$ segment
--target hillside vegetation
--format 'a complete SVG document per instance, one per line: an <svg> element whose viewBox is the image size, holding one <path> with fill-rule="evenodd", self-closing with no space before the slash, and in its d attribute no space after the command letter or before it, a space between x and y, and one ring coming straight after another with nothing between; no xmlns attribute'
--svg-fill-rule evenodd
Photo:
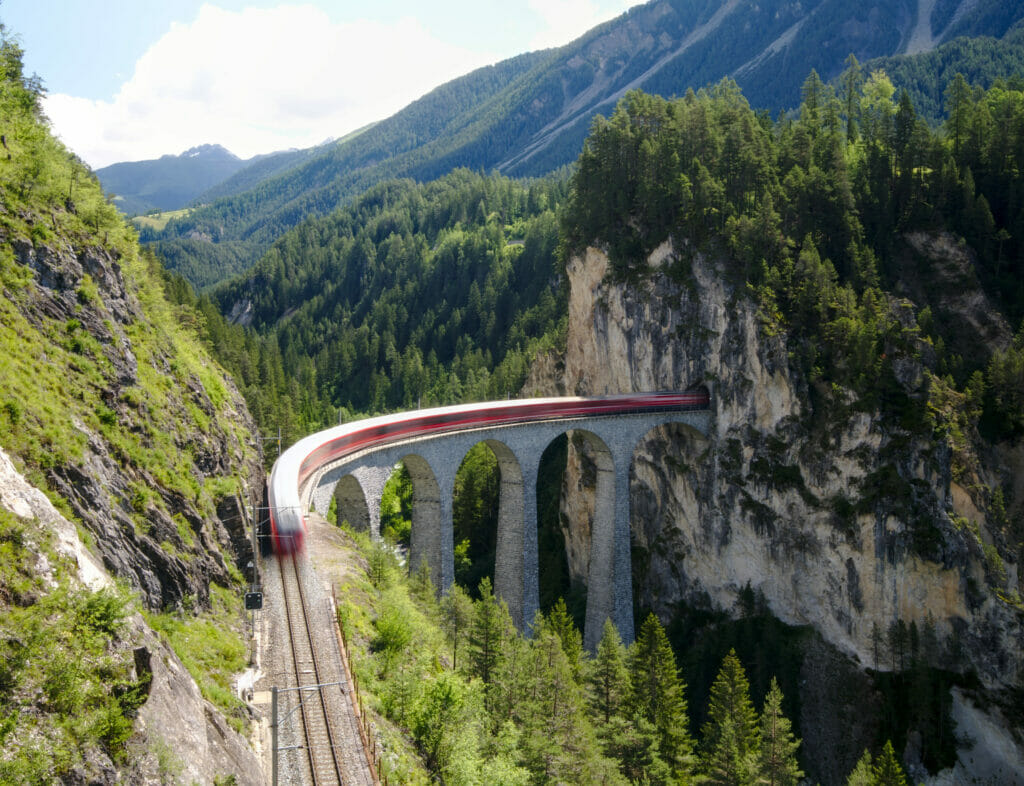
<svg viewBox="0 0 1024 786"><path fill-rule="evenodd" d="M270 430L282 427L287 442L347 415L504 397L519 390L537 353L558 343L566 305L562 274L557 266L558 208L565 196L565 181L520 182L460 170L427 185L395 180L372 189L349 207L323 218L311 219L278 241L250 274L197 301L183 280L172 285L172 294L184 303L195 303L205 313L205 335L223 363L236 374L255 416ZM219 313L234 314L251 327L244 331L225 324Z"/></svg>
<svg viewBox="0 0 1024 786"><path fill-rule="evenodd" d="M1024 192L1020 176L1024 135L1024 93L1001 82L987 91L972 91L960 76L946 88L950 118L940 132L934 132L918 117L906 92L898 97L887 75L876 71L865 79L856 63L843 77L844 92L838 96L812 73L805 83L799 116L773 125L752 111L733 82L671 101L639 93L629 94L609 120L598 119L580 160L564 222L568 245L574 252L595 241L608 247L617 275L627 279L642 273L642 259L671 235L728 252L735 266L733 273L758 293L768 329L786 329L802 337L800 363L828 382L841 383L868 397L884 395L878 388L892 373L883 356L886 338L901 329L889 314L886 293L907 285L906 236L916 230L953 232L974 249L974 273L1015 326L1024 314ZM993 359L975 393L989 392L987 414L1004 426L1003 437L1019 433L1019 421L1001 370L1010 346L975 346L962 356L941 349L958 340L959 327L933 317L928 310L917 329L936 349L937 372L961 386ZM925 283L925 298L939 302L938 294Z"/></svg>
<svg viewBox="0 0 1024 786"><path fill-rule="evenodd" d="M40 109L40 86L22 74L22 51L0 28L0 115L3 133L0 181L0 446L35 487L43 490L122 585L94 592L82 586L75 567L47 525L0 510L0 781L5 783L106 782L120 769L131 779L145 757L157 754L135 732L135 718L147 698L151 680L132 659L143 630L139 609L164 610L186 628L216 604L228 621L221 632L245 651L232 628L239 618L240 557L217 510L241 493L240 478L255 486L258 457L241 397L196 337L196 314L166 302L158 261L138 248L135 234L105 197L94 175L52 136ZM224 709L238 710L238 701L227 690L206 695Z"/></svg>
<svg viewBox="0 0 1024 786"><path fill-rule="evenodd" d="M1024 219L1020 177L1021 91L1003 82L980 92L958 77L946 89L950 119L938 132L930 129L882 71L866 75L856 63L844 74L840 95L813 74L805 82L799 115L774 123L754 111L731 81L672 101L632 92L609 119L597 119L578 166L560 234L573 251L595 241L609 247L618 276L636 275L636 263L671 235L723 250L735 260L734 276L750 285L762 301L767 326L805 337L796 360L816 378L851 387L870 402L897 403L890 395L893 366L885 347L900 333L886 293L918 281L918 334L931 344L936 387L968 396L985 432L1001 439L1021 433L1020 341L985 345L947 321L948 308L904 238L915 230L946 231L962 237L975 253L973 273L1015 328L1024 316ZM279 358L282 380L302 380L277 414L269 398L254 407L270 423L317 425L332 422L338 408L359 412L501 395L517 387L536 347L549 344L564 310L555 214L565 186L538 181L528 186L462 172L421 187L403 181L382 185L334 216L311 220L283 237L250 275L219 290L215 298L226 313L242 314L264 341L247 337L249 360L227 360L247 381L271 377L267 358Z"/></svg>
<svg viewBox="0 0 1024 786"><path fill-rule="evenodd" d="M946 117L946 103L944 91L959 72L971 86L988 89L996 80L1001 79L1019 87L1021 78L1024 78L1024 24L1018 22L1001 38L990 35L957 38L927 52L910 56L895 56L875 58L864 64L865 73L875 70L884 71L898 88L907 90L917 113L933 127L940 125Z"/></svg>
<svg viewBox="0 0 1024 786"><path fill-rule="evenodd" d="M368 709L379 717L376 726L388 753L383 765L391 781L414 784L441 778L446 783L673 784L691 782L730 784L774 783L796 785L804 775L799 761L806 757L791 721L793 706L771 669L786 665L776 651L740 658L718 629L713 642L681 669L666 632L653 614L642 620L635 643L625 647L609 621L595 654L584 651L581 636L560 600L534 620L530 637L516 631L505 605L494 596L489 577L479 583L474 601L457 585L438 601L425 569L408 579L387 547L350 532L365 559L366 571L348 570L339 588L339 619L354 650L353 664ZM865 750L850 777L855 784L906 784L905 776L891 743L881 740L875 757ZM734 630L735 638L756 650L756 642L778 645L783 625L759 614L751 591L752 604ZM700 681L688 684L690 674Z"/></svg>

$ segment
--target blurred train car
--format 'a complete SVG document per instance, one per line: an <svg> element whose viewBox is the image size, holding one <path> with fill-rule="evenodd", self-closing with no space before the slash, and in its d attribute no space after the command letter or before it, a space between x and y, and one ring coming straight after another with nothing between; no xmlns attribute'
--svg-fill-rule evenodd
<svg viewBox="0 0 1024 786"><path fill-rule="evenodd" d="M269 521L273 546L278 553L291 553L302 550L306 532L305 513L301 501L303 487L321 467L336 462L357 451L382 447L411 438L477 428L491 428L538 421L706 409L711 401L706 388L681 392L641 393L591 398L569 397L529 399L470 404L400 413L352 422L321 431L302 439L282 454L275 463L268 486Z"/></svg>

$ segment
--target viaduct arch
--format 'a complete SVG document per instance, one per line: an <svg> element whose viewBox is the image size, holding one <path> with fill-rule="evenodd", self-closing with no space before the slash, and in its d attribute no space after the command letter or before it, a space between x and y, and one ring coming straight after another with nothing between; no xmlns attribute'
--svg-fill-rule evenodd
<svg viewBox="0 0 1024 786"><path fill-rule="evenodd" d="M517 626L523 630L533 619L539 607L537 537L537 478L542 451L556 438L570 429L587 440L597 463L595 519L592 526L584 646L595 651L606 618L610 618L627 644L634 639L630 545L629 474L636 445L656 426L679 422L706 436L710 429L710 412L698 411L600 415L466 429L410 438L329 461L319 466L302 489L302 505L326 515L333 496L337 501L339 515L357 527L369 529L373 537L380 537L380 507L383 490L397 462L404 461L413 482L413 514L409 569L414 570L426 559L434 585L446 590L454 580L452 507L456 471L467 452L480 441L489 445L497 459L501 476L494 586L496 595L505 601Z"/></svg>

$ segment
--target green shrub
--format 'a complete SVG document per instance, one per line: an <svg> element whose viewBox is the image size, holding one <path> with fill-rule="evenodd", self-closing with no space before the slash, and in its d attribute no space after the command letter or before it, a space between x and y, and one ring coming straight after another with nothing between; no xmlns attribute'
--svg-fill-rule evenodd
<svg viewBox="0 0 1024 786"><path fill-rule="evenodd" d="M388 655L395 655L400 653L409 645L413 633L412 628L400 609L388 606L377 618L374 622L377 635L373 642L373 650L382 651Z"/></svg>

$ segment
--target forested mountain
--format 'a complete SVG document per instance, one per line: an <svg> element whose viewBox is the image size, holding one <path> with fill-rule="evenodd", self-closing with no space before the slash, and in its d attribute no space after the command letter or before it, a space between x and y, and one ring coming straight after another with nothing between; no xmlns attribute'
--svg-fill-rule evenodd
<svg viewBox="0 0 1024 786"><path fill-rule="evenodd" d="M845 385L868 386L870 358L848 359L853 330L870 347L887 324L863 292L932 290L926 272L908 269L903 234L915 229L943 229L964 237L978 253L976 275L1014 327L1024 318L1024 199L1018 174L1024 113L1020 90L1001 84L975 94L959 76L946 89L950 120L933 132L883 74L865 77L856 62L843 74L841 95L812 73L803 86L799 115L773 123L753 111L735 83L727 81L672 102L631 92L610 119L597 121L579 165L563 235L571 248L595 239L607 245L621 276L631 276L629 267L672 234L727 247L742 266L736 271L767 298L765 308L795 318L794 327L820 337L806 363ZM215 291L222 312L270 337L285 379L302 380L303 395L321 398L302 407L307 427L330 421L333 407L362 412L506 393L522 373L487 378L513 352L551 332L562 312L554 214L566 186L556 179L523 184L461 170L427 185L390 180L328 217L309 219L277 241L251 274ZM1014 349L972 345L943 319L943 304L934 302L928 328L947 350L938 354L939 368L961 386L999 350L1010 378L994 367L989 372L986 424L1015 430L1024 426L1013 406ZM838 334L817 321L838 292L849 307Z"/></svg>
<svg viewBox="0 0 1024 786"><path fill-rule="evenodd" d="M366 129L361 129L343 139L329 141L315 147L282 151L263 155L258 155L244 162L244 166L232 175L208 188L197 196L193 201L198 204L206 204L224 197L242 193L255 187L261 182L275 177L299 166L308 160L321 155L328 146L343 142L347 139L352 138Z"/></svg>
<svg viewBox="0 0 1024 786"><path fill-rule="evenodd" d="M944 91L957 73L962 74L970 85L988 89L996 79L1018 80L1024 76L1024 23L1016 22L1002 38L989 36L960 37L920 54L875 58L863 64L865 74L877 70L885 71L897 88L906 88L917 112L933 126L939 124L946 116Z"/></svg>
<svg viewBox="0 0 1024 786"><path fill-rule="evenodd" d="M179 155L165 155L157 159L142 161L117 163L97 170L96 174L105 191L115 195L115 205L126 215L142 214L152 210L176 210L189 204L204 191L230 177L245 166L246 162L219 145L209 144L191 148Z"/></svg>
<svg viewBox="0 0 1024 786"><path fill-rule="evenodd" d="M908 97L877 72L862 82L855 67L839 78L839 96L812 74L803 84L799 113L773 124L754 112L730 82L673 101L631 92L608 120L596 123L579 162L564 216L571 291L564 386L585 393L626 388L639 380L674 389L704 379L713 389L714 427L707 438L675 432L652 439L634 454L632 547L634 592L677 626L672 642L707 680L699 652L720 636L732 640L745 664L770 662L786 695L798 695L804 751L820 750L800 763L814 782L844 783L868 739L873 752L889 737L917 783L959 761L956 779L1009 783L1022 771L1019 746L993 771L983 762L1004 727L1020 741L1024 616L1018 567L1024 555L1024 496L1019 480L1024 454L1024 191L1024 92L1003 82L975 92L958 76L945 89L949 119L935 132L922 123ZM747 628L747 580L782 620L806 622L860 662L855 670L839 657L826 670L806 641ZM978 733L969 757L956 737L965 727L958 697L977 679L982 686L973 702L994 709L992 726ZM578 538L587 521L583 502L568 515ZM572 495L585 465L563 485Z"/></svg>
<svg viewBox="0 0 1024 786"><path fill-rule="evenodd" d="M629 94L610 119L597 122L581 158L564 224L570 249L596 240L606 245L618 276L636 276L635 265L671 235L728 248L738 275L759 293L767 320L810 338L804 363L825 379L880 397L877 375L865 371L882 358L870 354L891 325L879 297L882 291L913 293L914 298L942 307L927 270L915 269L904 250L908 232L944 230L964 238L977 253L973 272L1014 327L1024 318L1024 191L1019 173L1024 162L1024 92L999 84L975 95L958 75L947 89L950 119L935 133L918 117L906 91L897 98L889 78L876 72L865 81L855 63L842 79L850 92L838 96L812 73L803 85L799 116L773 125L755 115L733 82L671 102L639 93ZM965 345L962 330L930 312L925 330L951 350L937 353L938 367L961 387L993 357L986 382L972 381L976 395L987 390L991 421L1003 435L1021 430L1019 377L1004 377L1002 362L1018 369L1021 359L1004 339L988 345Z"/></svg>
<svg viewBox="0 0 1024 786"><path fill-rule="evenodd" d="M337 419L339 409L362 413L501 397L518 390L540 345L553 346L566 309L562 276L557 266L558 223L555 212L565 197L565 181L520 182L458 170L434 182L420 186L408 180L390 181L370 190L350 206L323 218L310 219L280 239L249 275L212 293L219 309L252 328L260 338L221 326L215 310L209 313L210 340L230 367L238 371L254 411L292 438Z"/></svg>
<svg viewBox="0 0 1024 786"><path fill-rule="evenodd" d="M938 3L928 20L917 19L917 6L910 2L853 4L830 0L813 0L809 3L691 0L655 0L595 29L563 48L520 56L447 83L375 127L373 134L360 136L333 147L294 170L169 224L163 234L144 234L171 267L206 285L225 256L251 265L275 238L310 214L324 214L388 177L430 180L460 166L518 175L541 175L574 161L596 113L608 113L627 90L638 88L671 97L732 75L754 106L774 111L791 107L808 70L813 67L826 82L840 73L850 52L860 60L905 52L912 42L924 52L959 32L1002 36L1024 13L1022 8L989 0L977 3Z"/></svg>

